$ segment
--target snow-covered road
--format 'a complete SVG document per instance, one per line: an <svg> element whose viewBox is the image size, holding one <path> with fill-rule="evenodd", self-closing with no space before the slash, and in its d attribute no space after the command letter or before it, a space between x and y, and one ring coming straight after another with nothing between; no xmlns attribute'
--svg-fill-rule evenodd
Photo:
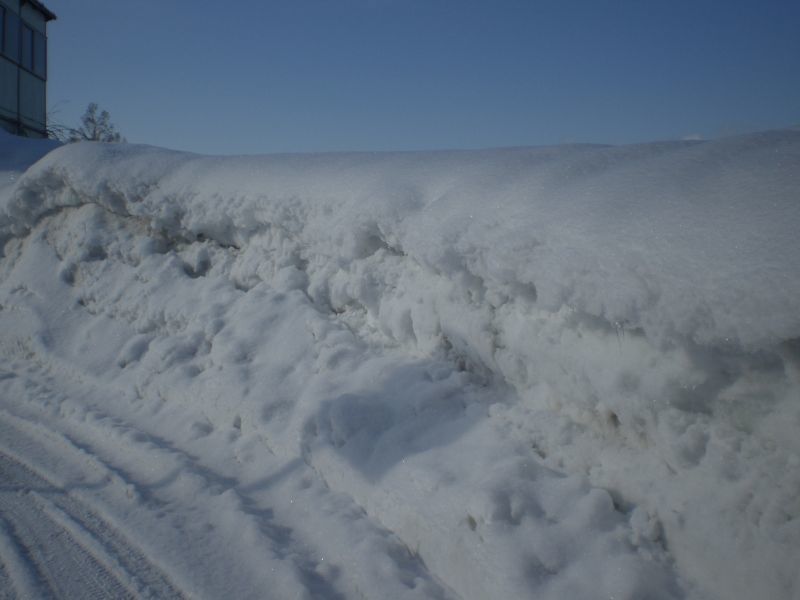
<svg viewBox="0 0 800 600"><path fill-rule="evenodd" d="M14 407L21 404L40 406L52 397L52 392L33 366L17 374L2 370L2 380L19 379L26 398L5 394L0 412L0 476L2 483L0 506L3 521L1 558L7 578L5 589L15 591L20 598L182 597L178 589L117 524L119 519L109 518L98 493L107 496L107 491L123 481L112 466L105 464L82 448L80 441L45 425L48 419L35 421L13 414ZM133 488L126 488L126 497L131 498Z"/></svg>
<svg viewBox="0 0 800 600"><path fill-rule="evenodd" d="M177 598L183 597L178 590L158 568L115 527L106 522L74 494L0 450L0 477L3 483L0 493L0 560L3 566L0 585L12 598L15 594L21 598ZM5 421L1 426L5 444L19 442ZM76 486L90 489L101 482Z"/></svg>
<svg viewBox="0 0 800 600"><path fill-rule="evenodd" d="M98 389L54 378L32 363L26 367L17 362L13 366L15 374L2 370L4 389L0 418L0 512L4 522L1 558L8 587L21 598L193 597L204 598L323 598L360 597L358 583L343 590L338 573L325 571L325 553L332 557L354 550L338 544L380 544L396 556L386 565L388 578L380 582L392 597L404 597L403 588L421 588L418 597L450 597L413 554L388 532L370 522L359 508L343 498L319 498L330 493L311 469L300 461L292 461L252 482L230 465L240 463L240 457L215 456L210 463L152 432L101 411L95 404L106 404ZM325 530L333 539L321 539L312 522L302 517L315 506L337 507L354 532ZM302 473L302 488L276 516L275 495L269 491L289 474ZM248 459L276 463L264 446L250 449ZM80 411L54 411L71 397L80 397Z"/></svg>

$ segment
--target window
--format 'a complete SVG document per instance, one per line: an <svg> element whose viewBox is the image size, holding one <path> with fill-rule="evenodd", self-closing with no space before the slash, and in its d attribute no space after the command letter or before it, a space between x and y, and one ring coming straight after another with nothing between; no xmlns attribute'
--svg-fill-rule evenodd
<svg viewBox="0 0 800 600"><path fill-rule="evenodd" d="M47 41L45 36L38 32L34 32L33 37L33 70L35 74L44 79L46 79L47 71L46 67L47 53Z"/></svg>
<svg viewBox="0 0 800 600"><path fill-rule="evenodd" d="M33 70L33 30L26 25L22 25L22 32L21 55L20 62L23 67L29 70Z"/></svg>
<svg viewBox="0 0 800 600"><path fill-rule="evenodd" d="M15 14L9 11L4 11L4 22L3 51L8 57L15 61L19 61L19 17Z"/></svg>
<svg viewBox="0 0 800 600"><path fill-rule="evenodd" d="M47 38L41 33L36 31L26 24L21 22L18 16L0 5L0 52L43 79L46 79L47 69Z"/></svg>

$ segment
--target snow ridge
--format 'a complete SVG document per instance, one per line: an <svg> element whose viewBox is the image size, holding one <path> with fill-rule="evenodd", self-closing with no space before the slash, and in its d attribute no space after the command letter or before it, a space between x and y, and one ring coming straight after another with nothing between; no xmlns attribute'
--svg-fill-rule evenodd
<svg viewBox="0 0 800 600"><path fill-rule="evenodd" d="M127 420L144 410L160 416L140 424L159 439L210 453L212 433L225 426L233 446L255 439L277 463L299 461L329 493L343 494L379 526L394 533L431 574L430 583L408 586L421 596L583 598L788 597L799 588L792 552L800 543L800 472L800 395L800 254L795 238L800 226L800 133L786 130L707 142L675 142L622 147L580 146L464 152L203 157L140 146L77 144L55 150L29 169L0 201L0 237L5 244L0 273L0 317L9 332L0 348L5 361L38 361L70 378L126 391L114 410ZM361 575L319 570L345 597L373 582ZM423 582L429 574L395 557L391 571Z"/></svg>

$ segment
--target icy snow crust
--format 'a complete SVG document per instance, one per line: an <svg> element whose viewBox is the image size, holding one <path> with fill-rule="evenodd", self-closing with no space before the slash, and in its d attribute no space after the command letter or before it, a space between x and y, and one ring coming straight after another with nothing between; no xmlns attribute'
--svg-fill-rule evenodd
<svg viewBox="0 0 800 600"><path fill-rule="evenodd" d="M246 556L234 579L224 573L231 549L217 549L214 529L193 532L205 558L177 560L163 534L142 534L175 581L194 581L200 564L221 569L198 593L261 597L270 584L275 597L630 598L799 598L800 535L800 133L787 130L705 142L673 142L620 147L572 146L453 152L205 157L134 145L75 144L52 151L0 193L0 310L3 413L90 440L120 464L134 451L114 450L114 431L99 428L96 411L146 432L157 446L188 452L208 470L224 475L234 497L220 503L230 538L250 504L267 503L295 548L271 558L282 577L262 579L260 546L238 546ZM125 528L124 511L108 499L110 517ZM55 389L35 399L30 390Z"/></svg>

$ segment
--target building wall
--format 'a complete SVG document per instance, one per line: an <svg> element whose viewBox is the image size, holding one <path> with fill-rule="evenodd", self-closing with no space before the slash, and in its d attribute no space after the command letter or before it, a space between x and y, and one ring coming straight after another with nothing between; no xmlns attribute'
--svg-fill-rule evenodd
<svg viewBox="0 0 800 600"><path fill-rule="evenodd" d="M0 124L5 129L16 132L14 127L8 121L8 119L17 120L17 73L18 67L0 52ZM18 0L1 0L0 7L4 7L9 11L17 13L20 6ZM0 39L2 39L2 31L0 31Z"/></svg>
<svg viewBox="0 0 800 600"><path fill-rule="evenodd" d="M35 30L36 30L43 34L46 34L46 21L42 13L32 7L28 4L22 6L21 13L22 19Z"/></svg>
<svg viewBox="0 0 800 600"><path fill-rule="evenodd" d="M17 113L17 75L18 67L13 63L0 55L0 116L16 119Z"/></svg>
<svg viewBox="0 0 800 600"><path fill-rule="evenodd" d="M46 129L46 82L31 74L25 71L20 71L20 95L21 115L23 124L31 128L42 130Z"/></svg>
<svg viewBox="0 0 800 600"><path fill-rule="evenodd" d="M42 38L46 33L46 20L44 15L29 4L22 5L21 0L0 0L0 5L6 9L6 13L13 13L21 18L25 25L35 32L33 35L28 34L28 39L39 38L36 42L41 43L36 52L39 62L32 64L29 53L25 59L16 51L0 52L0 124L4 129L25 135L40 137L46 135L46 41ZM45 58L45 62L41 62L41 56ZM43 46L44 53L40 51Z"/></svg>

